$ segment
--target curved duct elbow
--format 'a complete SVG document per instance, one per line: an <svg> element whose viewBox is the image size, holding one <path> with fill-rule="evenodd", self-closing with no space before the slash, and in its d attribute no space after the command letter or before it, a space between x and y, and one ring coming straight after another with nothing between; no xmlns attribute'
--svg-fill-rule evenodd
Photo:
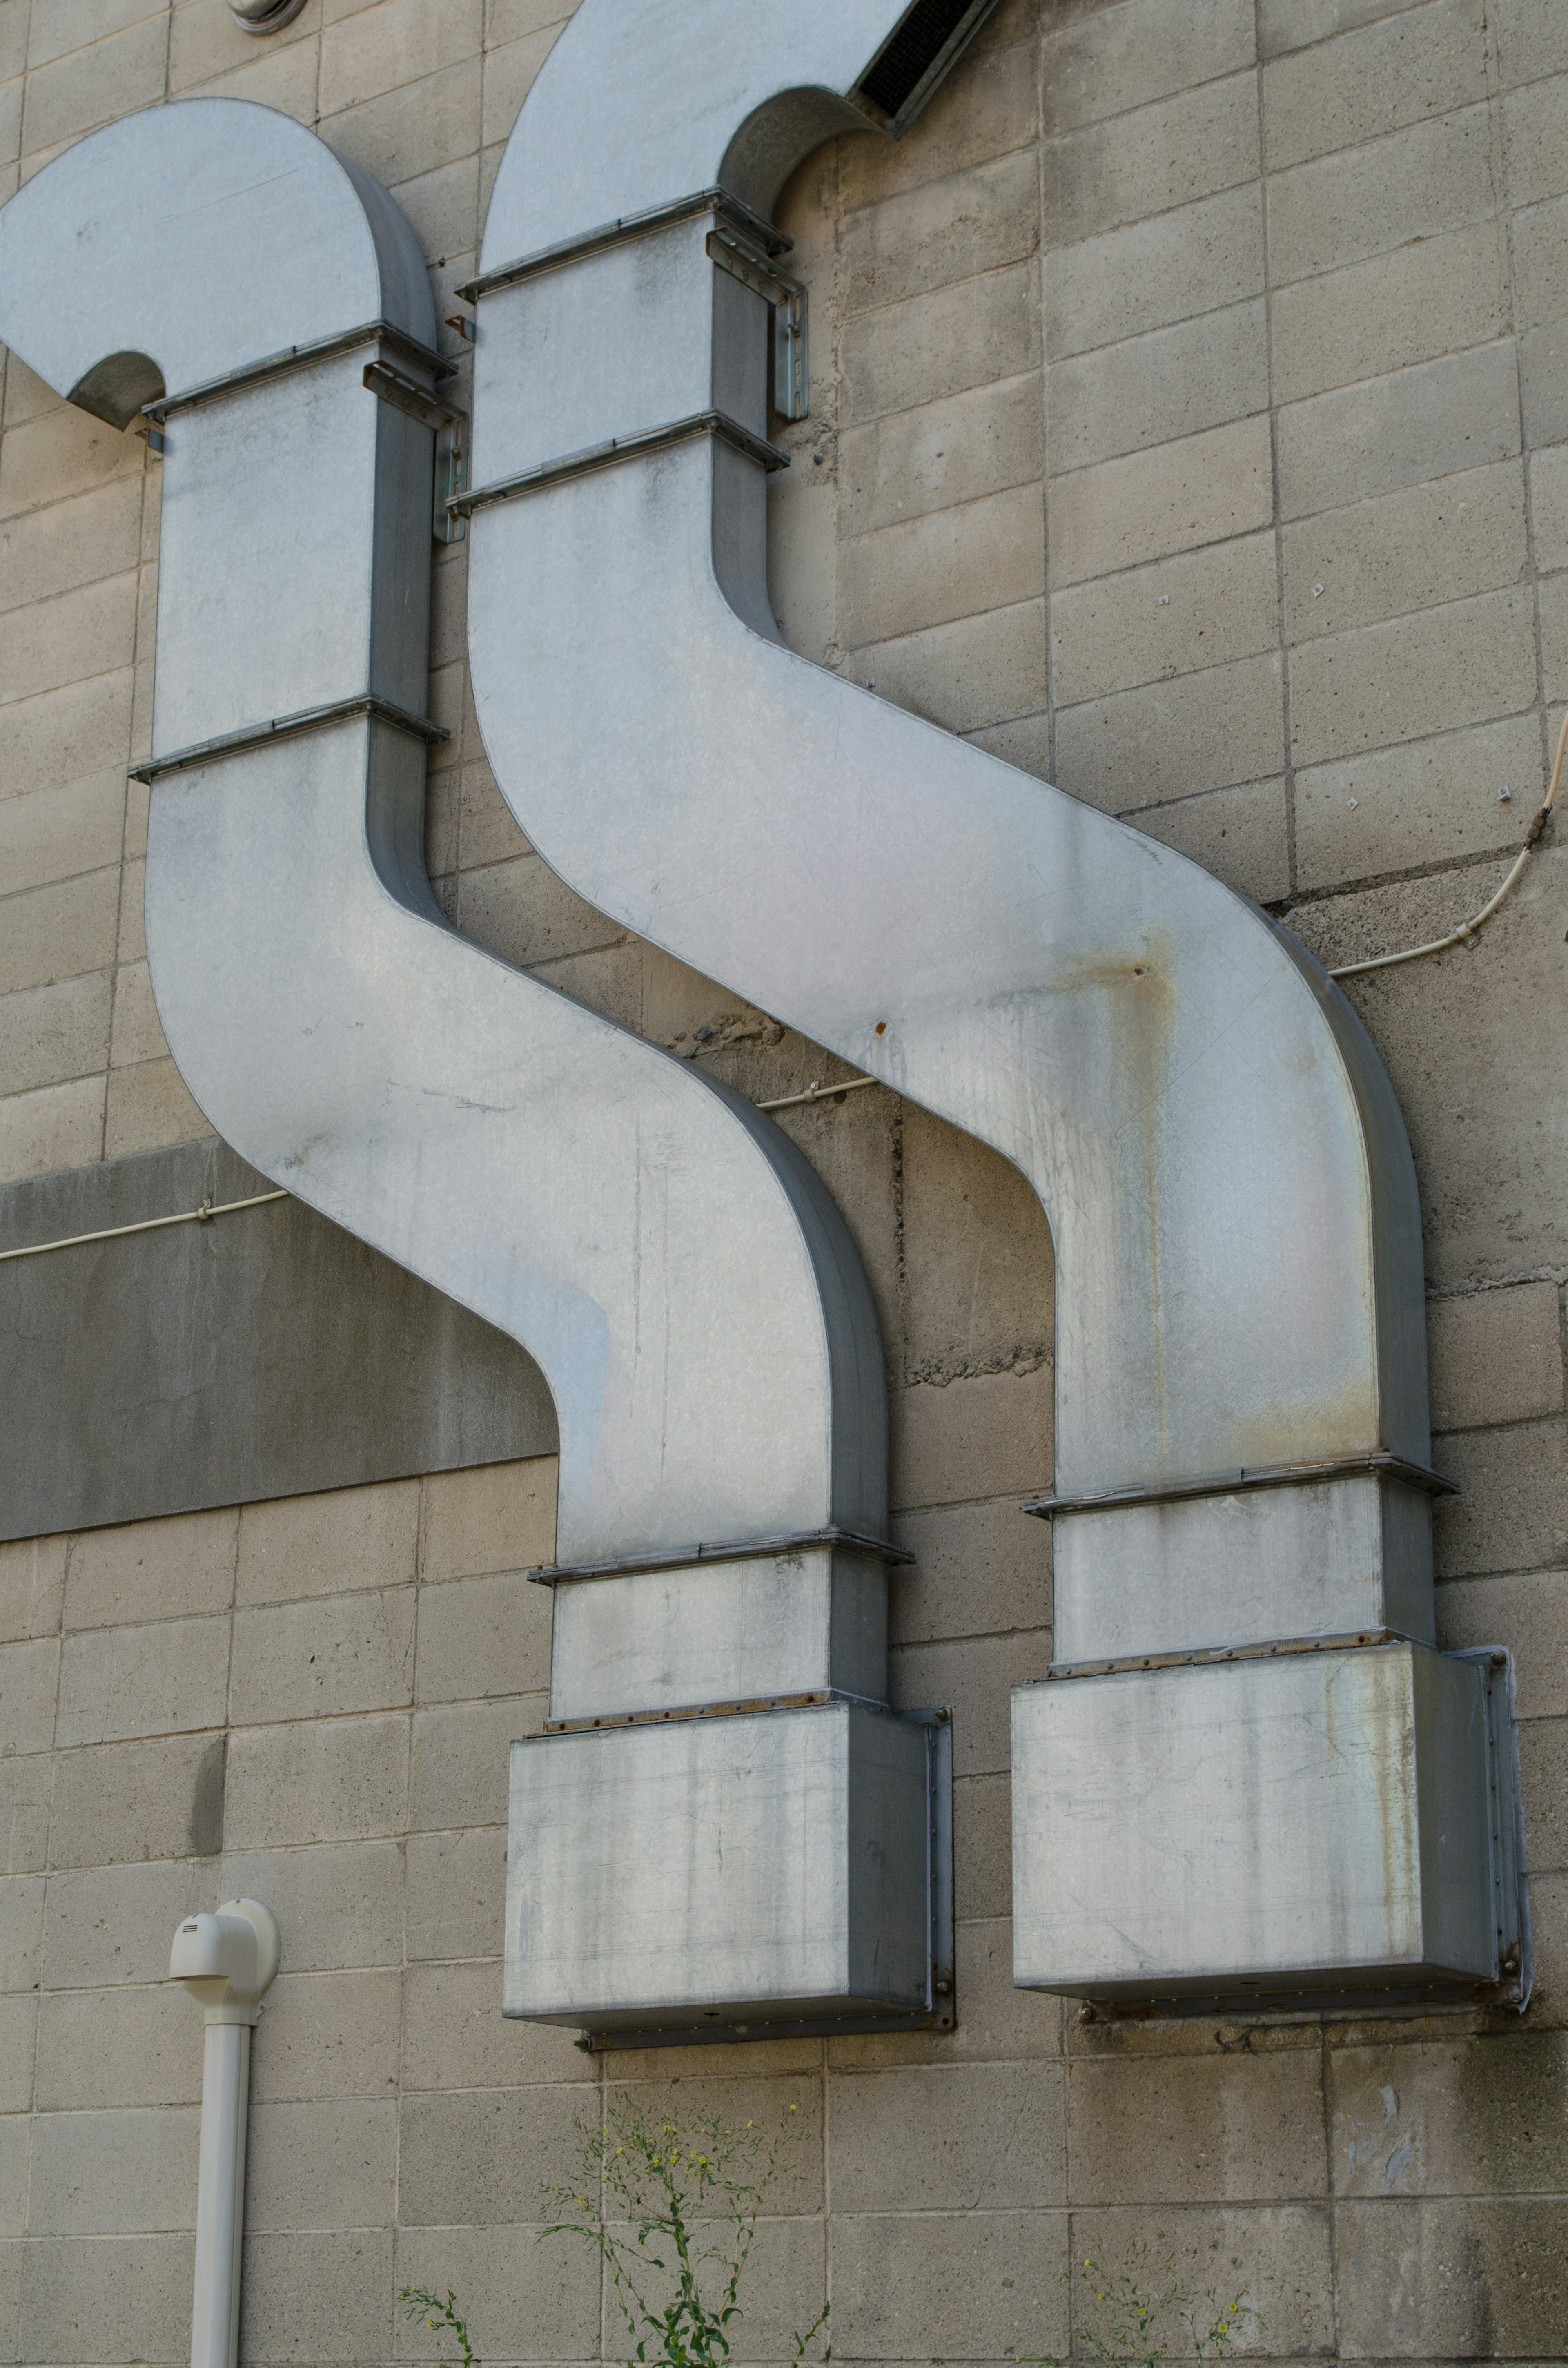
<svg viewBox="0 0 1568 2368"><path fill-rule="evenodd" d="M786 172L826 132L878 114L898 130L983 11L812 0L769 24L715 0L670 15L646 0L583 0L526 99L494 189L479 278L469 640L478 714L497 781L533 843L597 907L1004 1154L1029 1178L1051 1221L1057 1255L1055 1475L1034 1508L1056 1521L1056 1673L1015 1702L1017 1978L1108 1997L1465 1992L1506 1980L1520 1913L1487 1804L1496 1739L1483 1677L1434 1655L1420 1217L1409 1146L1381 1065L1348 1003L1290 934L1182 856L779 646L765 581L769 337L785 241L763 216ZM1184 1911L1220 1857L1256 1891L1221 1946ZM1221 1804L1168 1774L1219 1753ZM1449 1769L1468 1807L1458 1821L1435 1805ZM1346 1718L1369 1747L1347 1761L1332 1745ZM1327 1870L1312 1837L1329 1833L1351 1873Z"/></svg>
<svg viewBox="0 0 1568 2368"><path fill-rule="evenodd" d="M572 1731L518 1749L538 1863L515 1870L512 2008L591 2025L702 2014L932 2012L929 1733L885 1712L885 1390L875 1315L848 1233L813 1173L775 1126L738 1096L456 935L435 903L423 861L428 609L434 434L449 412L425 266L405 221L379 185L288 118L244 102L195 99L119 121L54 159L0 212L0 334L51 384L111 415L151 388L165 436L146 896L149 961L161 1020L182 1075L210 1121L259 1170L519 1340L542 1366L560 1416L561 1465L551 1717ZM627 1902L650 1873L649 1815L672 1782L687 1788L692 1888L716 1970L692 1968L676 1934L662 1953ZM805 1705L761 1747L744 1721L695 1713L778 1697ZM722 1873L742 1814L760 1825L750 1892ZM839 1907L792 1894L780 1861L814 1868ZM599 1919L585 1927L580 1885L597 1864ZM607 1718L635 1724L630 1749L605 1750ZM868 1907L866 1852L884 1869Z"/></svg>

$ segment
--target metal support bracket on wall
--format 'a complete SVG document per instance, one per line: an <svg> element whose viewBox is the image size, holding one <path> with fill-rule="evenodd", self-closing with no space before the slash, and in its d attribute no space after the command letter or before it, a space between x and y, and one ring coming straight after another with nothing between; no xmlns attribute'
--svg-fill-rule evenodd
<svg viewBox="0 0 1568 2368"><path fill-rule="evenodd" d="M770 304L772 314L770 407L782 416L797 421L809 416L808 333L807 291L803 284L780 272L769 253L722 219L707 237L707 253L716 265Z"/></svg>

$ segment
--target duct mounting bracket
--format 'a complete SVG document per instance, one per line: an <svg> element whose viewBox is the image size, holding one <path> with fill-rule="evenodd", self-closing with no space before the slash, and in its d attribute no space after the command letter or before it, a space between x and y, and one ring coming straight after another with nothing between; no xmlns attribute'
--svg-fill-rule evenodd
<svg viewBox="0 0 1568 2368"><path fill-rule="evenodd" d="M720 220L707 237L707 253L715 265L767 302L772 309L771 407L782 416L795 421L809 416L807 328L807 291L802 284L779 271L767 252L726 221Z"/></svg>
<svg viewBox="0 0 1568 2368"><path fill-rule="evenodd" d="M432 519L432 534L437 541L449 543L464 540L467 530L467 517L449 508L449 502L467 489L467 413L439 398L379 356L364 367L363 384L381 400L435 431L436 439Z"/></svg>

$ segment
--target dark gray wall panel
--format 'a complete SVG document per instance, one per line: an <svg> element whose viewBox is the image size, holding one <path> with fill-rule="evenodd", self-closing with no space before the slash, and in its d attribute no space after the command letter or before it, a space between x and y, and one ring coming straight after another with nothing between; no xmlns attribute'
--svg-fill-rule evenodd
<svg viewBox="0 0 1568 2368"><path fill-rule="evenodd" d="M540 1372L517 1344L293 1200L213 1220L0 1264L0 1540L551 1452L557 1444L553 1406ZM223 1144L211 1140L0 1187L0 1249L51 1240L262 1192L271 1188Z"/></svg>

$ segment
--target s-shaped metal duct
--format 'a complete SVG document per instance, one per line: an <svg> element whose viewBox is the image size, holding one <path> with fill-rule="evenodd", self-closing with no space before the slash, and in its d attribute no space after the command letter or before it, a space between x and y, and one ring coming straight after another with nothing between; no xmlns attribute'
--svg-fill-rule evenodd
<svg viewBox="0 0 1568 2368"><path fill-rule="evenodd" d="M510 1977L530 2009L592 2028L744 2018L941 2018L942 1726L886 1712L885 1384L875 1316L856 1251L823 1186L780 1131L743 1099L456 935L425 876L426 696L434 433L445 415L427 273L405 220L373 179L281 114L240 101L194 100L154 108L99 131L44 167L0 213L0 335L53 387L121 427L150 402L165 445L146 911L152 981L170 1049L206 1117L260 1171L523 1342L543 1367L560 1416L561 1470L551 1713L567 1730L518 1749L529 1861L515 1884ZM646 1916L650 1889L679 1908Z"/></svg>
<svg viewBox="0 0 1568 2368"><path fill-rule="evenodd" d="M1349 1004L1294 939L1184 857L780 647L765 586L769 312L784 242L766 219L787 172L829 132L906 120L987 10L921 0L898 22L887 0L804 0L776 13L726 0L583 0L527 97L493 194L480 272L469 620L477 712L497 780L534 846L593 905L1003 1153L1030 1179L1052 1224L1057 1267L1055 1484L1034 1509L1056 1521L1055 1668L1014 1698L1016 1979L1119 2000L1519 1994L1525 1981L1507 1692L1492 1662L1435 1653L1420 1214L1404 1130L1382 1066Z"/></svg>

